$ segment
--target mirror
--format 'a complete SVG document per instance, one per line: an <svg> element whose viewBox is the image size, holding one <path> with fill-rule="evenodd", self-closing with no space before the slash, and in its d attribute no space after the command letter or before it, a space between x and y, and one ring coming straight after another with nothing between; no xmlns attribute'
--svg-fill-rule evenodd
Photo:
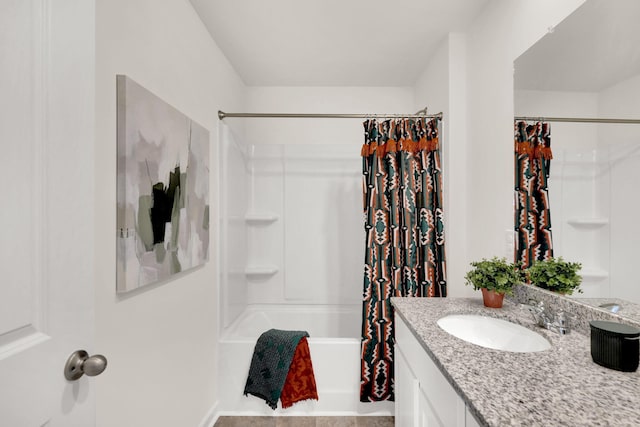
<svg viewBox="0 0 640 427"><path fill-rule="evenodd" d="M635 269L640 263L640 124L600 124L551 122L551 145L553 152L549 182L549 194L554 251L554 256L582 263L583 294L574 294L572 298L581 298L595 306L614 304L601 309L640 317L640 275ZM514 111L516 116L542 117L587 117L640 119L640 25L636 24L640 13L640 2L636 0L587 0L584 4L530 48L515 61Z"/></svg>

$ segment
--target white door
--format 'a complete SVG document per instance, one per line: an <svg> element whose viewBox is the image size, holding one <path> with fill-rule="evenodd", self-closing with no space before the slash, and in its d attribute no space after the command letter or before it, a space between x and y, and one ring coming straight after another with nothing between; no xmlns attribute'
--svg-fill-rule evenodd
<svg viewBox="0 0 640 427"><path fill-rule="evenodd" d="M63 377L63 368L69 354L81 348L93 353L94 314L93 289L94 208L93 197L94 94L95 90L94 63L94 0L0 0L0 425L10 427L62 426L67 427L96 425L92 385L101 378L84 377L73 383Z"/></svg>

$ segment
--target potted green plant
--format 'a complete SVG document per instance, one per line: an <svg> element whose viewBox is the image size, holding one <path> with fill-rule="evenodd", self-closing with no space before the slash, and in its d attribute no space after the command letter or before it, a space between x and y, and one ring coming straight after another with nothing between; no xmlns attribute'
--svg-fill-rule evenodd
<svg viewBox="0 0 640 427"><path fill-rule="evenodd" d="M481 289L483 294L483 301L485 306L494 308L498 308L502 307L503 299L505 294L512 295L514 285L523 282L525 276L523 271L518 264L507 262L506 258L493 257L492 259L484 259L477 261L471 263L472 269L465 274L466 285L471 285L476 290Z"/></svg>
<svg viewBox="0 0 640 427"><path fill-rule="evenodd" d="M535 286L566 295L570 295L575 291L582 293L582 291L579 287L583 278L578 273L582 266L580 263L566 261L561 257L540 261L536 261L526 270L530 281Z"/></svg>

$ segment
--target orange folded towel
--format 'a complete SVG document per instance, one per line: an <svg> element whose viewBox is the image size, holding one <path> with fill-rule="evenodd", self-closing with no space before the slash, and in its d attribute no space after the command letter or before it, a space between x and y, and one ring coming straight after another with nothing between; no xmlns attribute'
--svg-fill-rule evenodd
<svg viewBox="0 0 640 427"><path fill-rule="evenodd" d="M280 397L283 408L287 408L300 401L311 399L318 400L316 384L307 340L304 336L299 342L296 348L286 379Z"/></svg>

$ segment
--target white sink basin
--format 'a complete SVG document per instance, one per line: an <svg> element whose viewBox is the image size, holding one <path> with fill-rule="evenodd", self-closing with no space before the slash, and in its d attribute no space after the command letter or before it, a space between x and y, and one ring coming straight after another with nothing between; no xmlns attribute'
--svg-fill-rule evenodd
<svg viewBox="0 0 640 427"><path fill-rule="evenodd" d="M456 337L471 343L488 348L513 352L537 352L549 349L551 345L543 336L525 327L508 321L486 316L465 314L449 315L441 318L436 322L443 330Z"/></svg>

